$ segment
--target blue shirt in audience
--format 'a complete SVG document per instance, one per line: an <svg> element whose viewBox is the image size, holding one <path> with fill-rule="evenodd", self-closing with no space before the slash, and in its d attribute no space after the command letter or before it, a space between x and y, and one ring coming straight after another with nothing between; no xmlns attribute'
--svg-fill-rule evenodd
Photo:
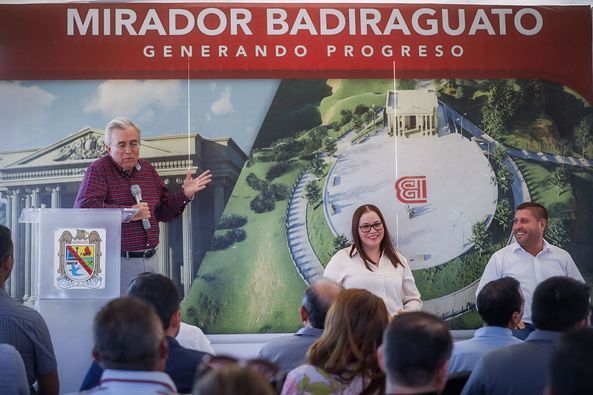
<svg viewBox="0 0 593 395"><path fill-rule="evenodd" d="M555 346L562 332L548 331L535 329L524 342L495 350L485 354L478 362L471 374L463 390L461 395L494 395L498 394L513 395L542 395L549 378L549 362Z"/></svg>
<svg viewBox="0 0 593 395"><path fill-rule="evenodd" d="M513 344L522 343L522 341L512 336L512 332L510 329L498 326L486 326L476 330L472 339L458 342L454 344L452 355L449 362L448 373L450 373L473 370L479 359L486 352Z"/></svg>

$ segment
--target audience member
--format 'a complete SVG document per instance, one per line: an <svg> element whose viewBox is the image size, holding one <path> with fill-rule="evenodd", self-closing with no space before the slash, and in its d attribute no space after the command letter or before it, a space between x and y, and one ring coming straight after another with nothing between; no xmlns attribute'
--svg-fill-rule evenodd
<svg viewBox="0 0 593 395"><path fill-rule="evenodd" d="M0 344L0 367L2 371L0 375L0 394L25 395L29 395L30 391L28 385L24 363L19 353L12 345L6 344Z"/></svg>
<svg viewBox="0 0 593 395"><path fill-rule="evenodd" d="M523 299L518 281L510 276L491 281L479 292L477 299L477 309L483 321L484 326L476 331L472 339L454 343L452 355L449 362L449 373L473 370L477 362L482 355L492 350L513 344L523 342L512 335L512 331L521 320L523 309Z"/></svg>
<svg viewBox="0 0 593 395"><path fill-rule="evenodd" d="M127 292L129 297L135 297L140 299L153 307L161 321L164 331L169 350L165 368L165 372L171 377L179 392L184 393L191 392L197 367L201 362L206 353L191 350L181 347L175 338L180 326L180 296L176 286L171 279L163 275L155 273L140 273L131 282ZM99 385L102 369L99 365L93 363L82 384L81 390L92 388Z"/></svg>
<svg viewBox="0 0 593 395"><path fill-rule="evenodd" d="M548 366L555 344L563 332L584 327L588 324L590 309L590 289L586 284L568 277L552 277L538 284L533 296L532 313L533 323L536 329L531 333L523 343L514 345L491 351L483 356L478 362L467 383L462 394L466 395L473 394L487 395L492 394L522 395L531 394L542 394L549 378L548 371Z"/></svg>
<svg viewBox="0 0 593 395"><path fill-rule="evenodd" d="M4 289L5 284L11 273L14 263L13 253L14 249L10 229L0 224L0 342L12 345L20 354L24 362L26 370L28 383L32 388L36 381L37 393L42 394L59 394L59 381L56 361L48 327L40 314L36 311L23 305L16 300L7 295Z"/></svg>
<svg viewBox="0 0 593 395"><path fill-rule="evenodd" d="M507 276L516 278L520 284L525 303L523 320L512 334L521 339L525 339L534 328L531 315L532 296L537 285L545 279L555 276L566 276L584 282L583 278L569 253L561 248L551 245L543 238L548 222L548 215L545 207L537 203L526 202L519 205L516 209L512 229L515 241L493 254L486 267L482 276L476 292L476 296L484 285L493 280Z"/></svg>
<svg viewBox="0 0 593 395"><path fill-rule="evenodd" d="M112 300L99 311L94 319L93 332L94 340L93 357L105 370L101 377L100 386L80 394L173 394L177 393L175 385L168 374L164 373L165 364L168 352L168 345L165 339L161 321L151 306L137 298L126 297Z"/></svg>
<svg viewBox="0 0 593 395"><path fill-rule="evenodd" d="M223 367L209 371L196 382L193 391L193 395L234 395L238 394L245 395L275 395L274 391L264 376L255 370L248 367L243 367L236 364L234 365L227 365Z"/></svg>
<svg viewBox="0 0 593 395"><path fill-rule="evenodd" d="M259 358L266 359L276 364L282 372L287 372L306 362L306 354L309 348L315 341L319 339L323 331L325 319L328 311L331 305L339 293L342 289L340 285L332 281L326 280L319 280L310 285L305 291L299 313L304 326L297 333L293 335L276 338L265 344L260 351Z"/></svg>
<svg viewBox="0 0 593 395"><path fill-rule="evenodd" d="M453 347L452 340L448 327L442 320L426 312L410 312L396 317L388 326L383 335L383 344L379 349L378 354L380 364L386 375L385 394L439 394L445 386L447 377L447 365Z"/></svg>
<svg viewBox="0 0 593 395"><path fill-rule="evenodd" d="M384 375L378 366L376 350L381 344L383 331L389 321L388 312L382 299L366 290L353 288L341 292L328 312L322 337L310 347L308 354L308 363L291 370L288 374L282 389L282 394L297 394L320 393L349 395L350 394L372 394L382 390L384 383Z"/></svg>
<svg viewBox="0 0 593 395"><path fill-rule="evenodd" d="M254 359L243 360L229 355L220 355L216 356L205 356L203 363L199 366L197 375L198 379L210 373L210 371L223 368L230 366L236 366L248 368L260 374L267 382L269 387L273 389L275 393L279 393L281 389L284 380L285 374L279 370L278 366L267 360L258 358Z"/></svg>
<svg viewBox="0 0 593 395"><path fill-rule="evenodd" d="M587 328L566 333L562 335L552 356L550 366L550 383L548 391L548 395L570 395L593 394L593 328Z"/></svg>

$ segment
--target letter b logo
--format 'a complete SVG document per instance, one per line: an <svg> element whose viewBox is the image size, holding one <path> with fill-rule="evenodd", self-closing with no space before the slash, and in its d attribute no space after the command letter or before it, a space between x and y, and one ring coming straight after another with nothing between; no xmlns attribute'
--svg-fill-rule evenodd
<svg viewBox="0 0 593 395"><path fill-rule="evenodd" d="M426 176L405 176L398 179L395 184L396 194L397 198L400 202L409 204L412 203L427 203L427 197Z"/></svg>

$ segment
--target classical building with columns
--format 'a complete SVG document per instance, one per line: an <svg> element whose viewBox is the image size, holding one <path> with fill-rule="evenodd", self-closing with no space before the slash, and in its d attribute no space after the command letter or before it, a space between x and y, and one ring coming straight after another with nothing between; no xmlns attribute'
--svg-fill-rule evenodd
<svg viewBox="0 0 593 395"><path fill-rule="evenodd" d="M386 124L391 135L407 137L416 133L426 136L436 135L437 131L437 122L436 113L438 105L437 97L434 88L427 89L405 90L389 91L387 95L384 114L384 123Z"/></svg>
<svg viewBox="0 0 593 395"><path fill-rule="evenodd" d="M175 191L180 189L188 167L212 170L213 182L188 205L181 216L170 222L160 224L160 237L159 250L162 273L169 276L187 293L208 246L213 233L247 157L231 138L204 139L198 134L190 134L190 138L185 134L142 138L140 156L153 164L170 190ZM5 223L13 232L16 264L5 288L10 295L27 301L35 293L32 276L36 258L32 252L32 224L19 223L20 212L27 207L72 208L85 170L90 163L105 154L103 131L92 128L85 128L47 147L36 149L0 152L0 195L5 203Z"/></svg>

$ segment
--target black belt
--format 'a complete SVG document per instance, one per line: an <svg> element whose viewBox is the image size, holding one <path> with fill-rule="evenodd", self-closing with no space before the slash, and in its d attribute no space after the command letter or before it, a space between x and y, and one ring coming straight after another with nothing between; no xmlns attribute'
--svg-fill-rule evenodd
<svg viewBox="0 0 593 395"><path fill-rule="evenodd" d="M157 248L151 248L153 249L149 249L137 251L123 251L121 252L121 256L127 258L149 258L153 256L154 256L157 251Z"/></svg>

